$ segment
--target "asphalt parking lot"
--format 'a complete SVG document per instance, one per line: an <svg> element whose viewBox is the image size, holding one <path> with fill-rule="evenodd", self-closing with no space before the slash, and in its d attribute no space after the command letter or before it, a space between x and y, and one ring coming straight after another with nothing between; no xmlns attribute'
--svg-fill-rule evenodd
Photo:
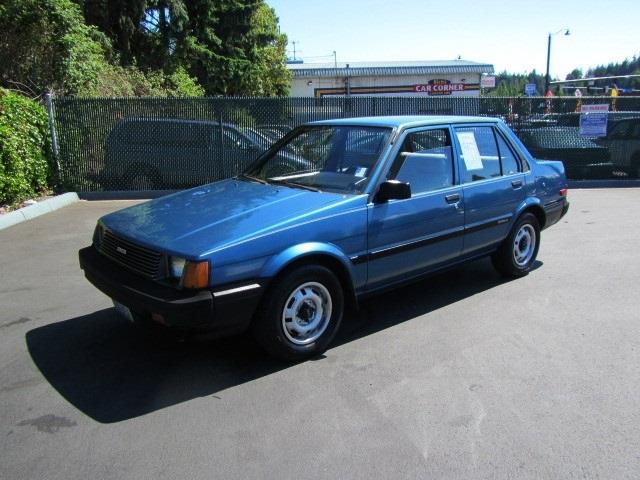
<svg viewBox="0 0 640 480"><path fill-rule="evenodd" d="M485 259L368 301L359 313L350 313L336 344L322 358L291 366L268 359L247 337L213 341L185 341L143 333L116 315L108 299L89 284L78 269L77 250L89 243L97 217L133 202L80 202L0 232L0 479L236 478L639 478L640 466L640 189L570 191L571 210L561 223L544 232L537 267L527 278L504 282Z"/></svg>

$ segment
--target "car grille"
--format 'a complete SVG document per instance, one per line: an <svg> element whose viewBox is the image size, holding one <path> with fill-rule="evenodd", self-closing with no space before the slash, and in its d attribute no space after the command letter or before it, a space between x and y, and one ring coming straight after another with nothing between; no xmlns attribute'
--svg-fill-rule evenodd
<svg viewBox="0 0 640 480"><path fill-rule="evenodd" d="M104 255L117 262L127 268L150 278L157 279L160 277L162 256L159 252L146 248L121 238L106 230L103 237L99 250Z"/></svg>

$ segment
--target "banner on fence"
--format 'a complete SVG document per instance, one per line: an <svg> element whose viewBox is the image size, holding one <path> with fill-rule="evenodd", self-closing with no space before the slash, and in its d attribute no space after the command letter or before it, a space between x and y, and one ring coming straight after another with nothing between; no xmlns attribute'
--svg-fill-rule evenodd
<svg viewBox="0 0 640 480"><path fill-rule="evenodd" d="M580 115L580 135L585 136L595 136L597 137L606 136L607 132L608 112L609 108L609 104L596 104L592 105L582 105Z"/></svg>

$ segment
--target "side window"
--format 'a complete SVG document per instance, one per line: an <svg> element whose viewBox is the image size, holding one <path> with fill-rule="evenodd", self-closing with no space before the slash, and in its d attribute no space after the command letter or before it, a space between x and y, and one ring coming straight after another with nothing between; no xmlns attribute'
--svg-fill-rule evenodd
<svg viewBox="0 0 640 480"><path fill-rule="evenodd" d="M408 134L405 139L390 171L388 178L409 183L413 194L423 193L448 187L453 185L453 161L450 135L447 129L432 129Z"/></svg>
<svg viewBox="0 0 640 480"><path fill-rule="evenodd" d="M518 162L512 150L502 136L496 132L496 136L498 143L499 152L503 175L509 175L513 174L518 173L519 169Z"/></svg>
<svg viewBox="0 0 640 480"><path fill-rule="evenodd" d="M456 128L456 135L461 148L461 157L462 163L461 178L463 183L466 183L501 176L500 160L493 129L490 125L486 127L468 127Z"/></svg>
<svg viewBox="0 0 640 480"><path fill-rule="evenodd" d="M239 148L244 149L248 149L252 147L251 143L237 132L226 127L223 132L223 147L229 149L235 149Z"/></svg>

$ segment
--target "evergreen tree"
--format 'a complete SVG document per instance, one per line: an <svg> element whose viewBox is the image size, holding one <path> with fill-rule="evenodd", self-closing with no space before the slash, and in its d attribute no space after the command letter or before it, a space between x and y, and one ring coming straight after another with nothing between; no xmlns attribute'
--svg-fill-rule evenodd
<svg viewBox="0 0 640 480"><path fill-rule="evenodd" d="M269 96L286 94L289 87L289 72L285 69L286 51L286 36L278 32L277 19L274 11L261 0L193 0L187 3L188 25L177 42L176 54L211 95L250 95Z"/></svg>
<svg viewBox="0 0 640 480"><path fill-rule="evenodd" d="M247 95L264 96L285 95L289 87L290 76L285 66L286 35L279 33L276 13L262 0L87 0L82 4L87 22L96 26L110 38L122 64L126 66L135 65L145 70L163 69L167 74L182 66L200 82L208 95Z"/></svg>

